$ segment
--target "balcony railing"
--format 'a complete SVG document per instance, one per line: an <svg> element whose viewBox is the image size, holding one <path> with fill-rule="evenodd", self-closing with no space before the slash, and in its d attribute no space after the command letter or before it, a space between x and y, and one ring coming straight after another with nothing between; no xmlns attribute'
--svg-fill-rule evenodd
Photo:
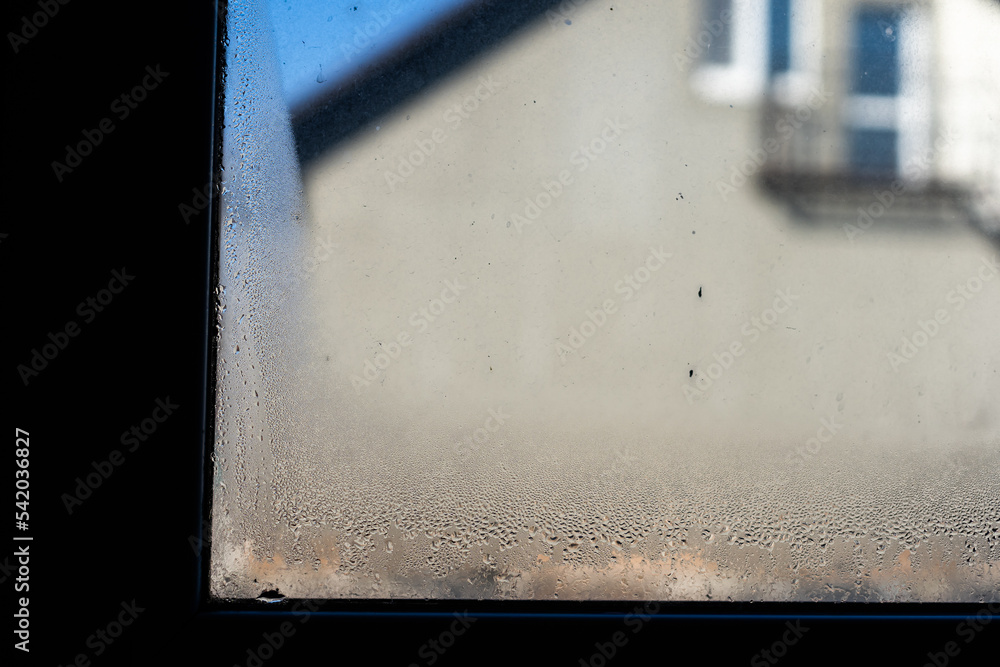
<svg viewBox="0 0 1000 667"><path fill-rule="evenodd" d="M923 137L924 149L891 160L897 167L884 170L862 169L850 157L851 128L847 123L842 100L831 99L821 106L798 105L793 107L770 99L760 107L760 132L753 158L763 162L757 173L760 185L768 192L789 202L804 216L816 216L842 207L852 212L878 193L892 192L893 206L889 216L952 219L956 213L1000 241L1000 129L990 126L952 128L956 123L942 123L940 117L932 122L938 129ZM1000 100L1000 91L981 90L975 96L982 104L991 94Z"/></svg>

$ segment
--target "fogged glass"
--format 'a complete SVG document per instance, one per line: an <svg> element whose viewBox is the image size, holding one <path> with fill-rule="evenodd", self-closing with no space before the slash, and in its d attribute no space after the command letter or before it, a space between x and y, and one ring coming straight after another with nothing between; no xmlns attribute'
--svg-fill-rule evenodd
<svg viewBox="0 0 1000 667"><path fill-rule="evenodd" d="M900 601L1000 600L1000 269L997 262L1000 226L1000 4L983 0L902 4L750 0L604 4L573 0L541 6L514 30L513 9L477 18L459 1L434 14L405 1L362 8L229 2L217 340L211 590L217 597L405 598Z"/></svg>

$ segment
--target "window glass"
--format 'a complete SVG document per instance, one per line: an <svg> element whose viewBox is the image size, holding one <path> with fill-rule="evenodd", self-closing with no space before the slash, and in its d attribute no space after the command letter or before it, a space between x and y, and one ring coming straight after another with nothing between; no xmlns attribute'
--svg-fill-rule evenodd
<svg viewBox="0 0 1000 667"><path fill-rule="evenodd" d="M785 72L789 70L791 65L791 0L770 0L770 36L769 69L772 74Z"/></svg>
<svg viewBox="0 0 1000 667"><path fill-rule="evenodd" d="M705 6L704 19L707 25L712 25L713 29L709 29L705 38L708 42L705 53L709 62L719 64L729 64L732 59L732 20L723 21L721 17L733 15L733 0L705 0Z"/></svg>
<svg viewBox="0 0 1000 667"><path fill-rule="evenodd" d="M874 130L854 129L851 133L851 164L853 172L859 175L872 176L880 176L891 175L896 172L897 140L897 132L890 130Z"/></svg>
<svg viewBox="0 0 1000 667"><path fill-rule="evenodd" d="M763 0L734 3L747 23L705 21L731 3L487 3L465 17L428 17L422 28L333 85L331 59L302 78L292 37L341 58L340 43L376 19L343 5L304 27L296 3L229 0L219 239L210 590L218 598L268 597L547 600L996 601L1000 592L1000 339L1000 162L996 101L1000 92L1000 4L985 0L954 0L904 20L867 4L831 0L792 19L823 49L808 77L785 76L785 95L766 83L768 53L784 52ZM765 85L739 90L724 71L706 96L699 74L753 67ZM741 68L709 67L727 43L741 54ZM395 22L411 4L385 4ZM307 88L308 104L296 95L291 77Z"/></svg>
<svg viewBox="0 0 1000 667"><path fill-rule="evenodd" d="M856 59L853 81L853 91L858 94L897 96L899 90L899 71L900 67L898 48L899 25L896 14L889 9L866 8L858 12L856 35Z"/></svg>

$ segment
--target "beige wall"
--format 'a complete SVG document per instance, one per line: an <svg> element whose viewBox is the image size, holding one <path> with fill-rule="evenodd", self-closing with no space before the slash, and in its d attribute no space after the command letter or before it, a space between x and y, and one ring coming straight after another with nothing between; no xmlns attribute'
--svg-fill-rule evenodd
<svg viewBox="0 0 1000 667"><path fill-rule="evenodd" d="M875 443L980 439L998 434L1000 418L990 398L1000 386L989 365L997 359L993 332L1000 296L993 283L912 362L895 372L887 359L920 318L932 317L956 282L967 280L994 250L976 231L953 224L943 233L916 234L888 221L849 243L841 222L806 228L793 222L786 206L763 197L752 182L722 201L717 184L762 144L756 107L707 104L693 94L685 75L669 64L696 18L657 8L583 6L570 26L553 27L542 21L494 54L476 62L330 154L305 176L313 226L340 242L342 252L318 270L316 304L329 337L331 394L373 410L409 409L475 416L488 405L507 404L523 418L551 425L556 414L569 429L613 425L626 413L639 428L696 441L741 438L750 428L778 441L799 441L831 410L840 410L852 425L850 438ZM379 345L403 331L414 333L415 343L369 388L356 396L349 382ZM689 369L705 375L714 354L738 339L749 349L693 406L684 398ZM620 308L564 366L554 348L609 297ZM408 323L409 315L435 297L444 279L456 279L469 287L423 335ZM652 245L674 255L632 301L614 291L617 282L644 262ZM776 290L789 288L801 300L755 342L740 334L743 323L772 305ZM511 218L565 168L574 180L535 222L518 230ZM446 137L424 164L391 192L384 175L439 128ZM599 136L607 119L618 119L627 128L582 172L570 161L575 150ZM444 120L446 110L476 89L480 76L495 80L497 91L456 128ZM842 41L832 25L827 34L829 82L842 78Z"/></svg>

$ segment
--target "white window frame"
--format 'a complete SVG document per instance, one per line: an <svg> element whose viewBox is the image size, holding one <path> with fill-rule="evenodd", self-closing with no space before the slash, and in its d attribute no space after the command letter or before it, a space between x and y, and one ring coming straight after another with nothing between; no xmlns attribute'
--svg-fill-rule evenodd
<svg viewBox="0 0 1000 667"><path fill-rule="evenodd" d="M874 95L858 95L848 92L843 103L843 115L845 126L850 130L892 130L897 134L896 176L912 184L926 183L930 179L932 166L923 162L930 147L931 113L930 72L930 55L928 46L932 37L927 13L920 6L900 8L898 57L899 71L899 90L896 96ZM853 68L849 66L844 70L853 77Z"/></svg>
<svg viewBox="0 0 1000 667"><path fill-rule="evenodd" d="M790 66L788 71L774 76L771 80L771 93L778 102L787 106L792 106L806 103L812 94L814 88L820 83L822 76L822 31L823 19L822 4L813 0L790 0ZM771 37L768 31L767 46L771 44Z"/></svg>
<svg viewBox="0 0 1000 667"><path fill-rule="evenodd" d="M781 103L790 106L806 102L821 77L822 49L822 6L814 0L791 0L790 45L790 69L771 78L769 71L770 42L769 0L733 0L733 15L730 23L731 61L725 64L701 62L692 75L691 84L698 94L710 102L725 104L756 102L769 92Z"/></svg>

